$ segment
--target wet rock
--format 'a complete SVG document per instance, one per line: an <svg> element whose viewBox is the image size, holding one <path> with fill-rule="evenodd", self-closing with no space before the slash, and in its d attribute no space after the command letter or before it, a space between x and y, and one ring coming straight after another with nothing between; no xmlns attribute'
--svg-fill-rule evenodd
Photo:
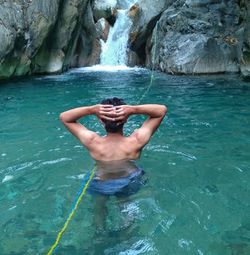
<svg viewBox="0 0 250 255"><path fill-rule="evenodd" d="M27 53L29 57L35 56L34 55L42 45L45 39L47 38L48 34L52 29L56 22L59 8L59 0L53 1L47 0L43 1L37 0L31 1L24 1L22 6L23 10L23 18L26 25L27 32L26 36L27 40Z"/></svg>
<svg viewBox="0 0 250 255"><path fill-rule="evenodd" d="M158 69L164 72L181 74L223 73L228 72L237 72L241 71L244 77L250 78L250 2L245 0L234 1L234 0L225 1L217 0L188 0L166 1L156 1L152 6L151 1L141 0L137 4L130 8L129 14L134 23L131 30L129 41L129 47L137 56L137 58L133 57L129 64L134 65L133 61L139 61L145 63L146 67Z"/></svg>
<svg viewBox="0 0 250 255"><path fill-rule="evenodd" d="M64 58L65 56L62 50L50 50L48 53L47 49L45 49L43 48L35 57L33 60L32 65L33 63L33 72L36 73L58 73L62 71Z"/></svg>
<svg viewBox="0 0 250 255"><path fill-rule="evenodd" d="M243 30L239 29L240 15L240 10L238 4L233 1L228 1L227 5L220 1L200 1L196 0L182 1L176 1L176 2L166 10L165 10L154 29L152 38L147 44L150 50L150 55L147 59L146 65L152 68L153 66L162 71L169 73L195 74L210 73L239 72L239 64L242 44Z"/></svg>
<svg viewBox="0 0 250 255"><path fill-rule="evenodd" d="M128 54L128 62L130 66L143 66L144 64L144 63L138 56L134 51L129 51Z"/></svg>
<svg viewBox="0 0 250 255"><path fill-rule="evenodd" d="M96 24L97 38L103 40L105 43L107 40L110 28L110 24L103 18L101 18L101 20L100 18Z"/></svg>
<svg viewBox="0 0 250 255"><path fill-rule="evenodd" d="M250 80L250 2L248 1L240 1L241 6L242 10L244 8L246 11L246 13L243 12L243 18L242 16L243 21L245 19L244 35L244 39L242 51L242 58L240 64L241 73L244 79L249 80Z"/></svg>
<svg viewBox="0 0 250 255"><path fill-rule="evenodd" d="M131 7L128 13L133 22L133 25L130 32L129 42L129 46L132 51L138 55L135 59L140 62L145 62L146 54L146 43L152 32L155 25L161 14L173 1L160 0L154 1L154 5L150 0L139 0L136 4ZM132 59L129 63L129 65L135 65Z"/></svg>
<svg viewBox="0 0 250 255"><path fill-rule="evenodd" d="M90 3L88 3L85 12L80 30L79 36L77 40L76 45L74 52L74 55L70 62L70 67L86 66L90 66L99 63L101 48L100 42L98 36L99 36L97 32L92 10Z"/></svg>
<svg viewBox="0 0 250 255"><path fill-rule="evenodd" d="M50 33L47 34L47 38L44 41L42 47L40 47L36 55L32 60L32 72L37 73L57 73L69 67L72 59L74 57L76 46L77 41L80 36L82 32L83 19L85 19L81 15L87 11L87 1L83 0L71 0L69 1L62 1L59 10L55 26L53 28Z"/></svg>
<svg viewBox="0 0 250 255"><path fill-rule="evenodd" d="M93 13L94 19L97 21L102 18L103 18L110 21L111 24L113 24L115 20L116 14L116 9L120 7L117 6L117 1L115 0L104 1L102 0L95 0L94 2Z"/></svg>
<svg viewBox="0 0 250 255"><path fill-rule="evenodd" d="M186 0L185 4L190 7L198 7L207 6L209 4L218 3L221 1L215 0Z"/></svg>
<svg viewBox="0 0 250 255"><path fill-rule="evenodd" d="M13 76L18 76L35 73L57 73L69 68L73 60L77 58L77 43L82 37L86 42L83 46L82 51L87 51L86 56L90 55L94 46L96 31L95 26L89 25L93 19L92 11L89 0L72 0L62 1L58 0L52 1L46 0L42 1L38 0L24 0L10 1L0 0L0 35L1 39L0 44L0 78L7 78ZM91 16L90 21L85 18ZM89 64L87 58L85 64Z"/></svg>
<svg viewBox="0 0 250 255"><path fill-rule="evenodd" d="M175 73L181 73L185 74L192 73L212 73L233 72L237 72L238 68L237 63L233 61L237 56L232 53L232 57L230 58L231 55L230 48L227 44L223 43L221 44L216 40L205 35L190 34L184 35L177 33L169 33L167 38L162 39L164 43L162 44L159 50L159 56L157 53L153 61L154 61L161 71Z"/></svg>
<svg viewBox="0 0 250 255"><path fill-rule="evenodd" d="M134 17L138 16L138 14L140 10L139 5L137 4L133 4L135 5L131 6L128 12L128 16L131 18L136 18Z"/></svg>

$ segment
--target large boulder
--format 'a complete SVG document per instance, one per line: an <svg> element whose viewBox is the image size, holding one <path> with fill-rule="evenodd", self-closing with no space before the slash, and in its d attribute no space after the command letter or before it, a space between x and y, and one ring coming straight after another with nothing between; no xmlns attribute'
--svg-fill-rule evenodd
<svg viewBox="0 0 250 255"><path fill-rule="evenodd" d="M0 0L0 39L1 37L0 46L0 78L5 78L14 75L16 70L19 65L19 68L23 61L19 61L22 57L24 50L24 45L26 40L25 35L25 22L23 18L23 14L22 3L21 1L12 2L8 2ZM25 65L29 65L30 63L26 61Z"/></svg>
<svg viewBox="0 0 250 255"><path fill-rule="evenodd" d="M158 69L165 72L172 73L195 74L210 73L239 72L239 64L241 56L241 51L243 39L243 30L241 26L240 11L239 5L233 0L228 0L226 6L223 1L215 0L185 0L175 1L175 3L164 11L154 29L152 37L147 41L147 49L148 55L146 59L146 66Z"/></svg>
<svg viewBox="0 0 250 255"><path fill-rule="evenodd" d="M145 62L146 53L145 50L146 43L152 32L154 28L157 21L160 17L162 12L170 5L175 1L173 0L157 0L152 4L152 0L138 0L137 3L130 7L128 14L133 22L132 28L130 30L129 42L129 46L133 53L130 52L129 55L134 57L130 58L129 64L134 66L135 62L141 63Z"/></svg>
<svg viewBox="0 0 250 255"><path fill-rule="evenodd" d="M87 66L95 65L95 64L99 63L100 54L101 52L101 48L99 38L100 35L97 33L96 26L93 16L92 8L90 3L88 3L86 7L85 13L80 29L80 35L77 40L73 58L72 58L70 63L70 67Z"/></svg>
<svg viewBox="0 0 250 255"><path fill-rule="evenodd" d="M68 1L63 1L60 7L60 11L57 16L56 23L50 33L47 33L47 38L43 41L43 45L39 49L36 55L32 60L32 72L37 73L55 73L60 72L64 69L68 68L74 55L75 50L77 41L82 31L81 30L84 17L81 16L86 12L88 2L85 0L66 0Z"/></svg>
<svg viewBox="0 0 250 255"><path fill-rule="evenodd" d="M79 51L77 48L79 40L85 40L86 42L81 49L81 52L87 51L86 55L85 65L91 64L90 56L95 46L96 28L93 19L92 9L90 0L67 0L63 1L57 0L52 1L48 0L20 0L12 1L0 0L0 61L0 78L7 78L13 76L18 76L35 73L57 73L69 68L78 56ZM80 63L76 61L76 65Z"/></svg>
<svg viewBox="0 0 250 255"><path fill-rule="evenodd" d="M44 1L36 0L31 1L24 1L26 8L24 6L23 18L27 25L26 26L27 31L26 36L28 40L27 45L27 53L30 58L35 55L44 42L48 35L51 31L57 20L59 7L59 0L52 1L48 0L42 0Z"/></svg>

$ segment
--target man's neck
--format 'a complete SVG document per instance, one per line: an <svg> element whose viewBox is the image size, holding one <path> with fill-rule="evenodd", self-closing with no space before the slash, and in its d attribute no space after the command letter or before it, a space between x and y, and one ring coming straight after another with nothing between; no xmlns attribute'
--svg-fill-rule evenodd
<svg viewBox="0 0 250 255"><path fill-rule="evenodd" d="M119 131L119 132L112 133L108 132L107 134L107 138L108 137L112 138L111 137L117 138L122 136L123 138L123 131Z"/></svg>

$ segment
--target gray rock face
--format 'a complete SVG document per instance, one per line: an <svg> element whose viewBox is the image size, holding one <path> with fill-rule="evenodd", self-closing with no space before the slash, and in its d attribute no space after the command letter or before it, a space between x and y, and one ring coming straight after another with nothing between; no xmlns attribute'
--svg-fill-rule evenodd
<svg viewBox="0 0 250 255"><path fill-rule="evenodd" d="M193 1L189 0L182 5L168 8L162 15L154 31L153 36L154 41L153 43L157 53L152 55L151 60L148 65L156 67L165 72L190 74L234 72L239 72L239 54L242 43L242 33L237 26L239 22L239 6L231 1L231 8L216 3L216 1L206 1L200 4L198 0ZM190 9L189 5L194 6Z"/></svg>
<svg viewBox="0 0 250 255"><path fill-rule="evenodd" d="M92 12L89 0L67 0L63 1L57 0L49 1L51 0L20 0L12 1L0 0L0 59L0 78L7 78L7 77L24 75L32 73L50 73L59 72L79 62L73 60L78 58L77 46L83 36L85 41L81 46L83 51L87 52L86 57L92 54L93 44L88 41L94 41L95 33L95 26L91 26L91 21L84 18L91 12L92 19Z"/></svg>
<svg viewBox="0 0 250 255"><path fill-rule="evenodd" d="M242 58L240 64L241 64L240 67L242 75L245 79L250 80L250 2L246 0L247 1L241 1L241 7L246 9L245 20L246 18L244 30L244 35L242 51Z"/></svg>
<svg viewBox="0 0 250 255"><path fill-rule="evenodd" d="M148 39L151 35L157 21L160 17L161 13L170 5L175 1L171 0L157 0L153 2L153 4L151 0L139 0L135 5L130 8L129 15L133 21L133 25L131 29L129 41L130 46L131 50L138 54L138 60L134 56L134 60L128 64L132 65L135 64L134 61L141 62L145 62L146 52L145 46Z"/></svg>
<svg viewBox="0 0 250 255"><path fill-rule="evenodd" d="M102 18L104 18L107 20L114 15L114 12L117 7L117 0L111 0L107 1L99 0L95 0L94 2L94 6L93 11L94 19L97 21Z"/></svg>
<svg viewBox="0 0 250 255"><path fill-rule="evenodd" d="M179 0L175 1L164 1L159 9L155 9L154 13L144 25L145 29L140 26L142 18L134 26L136 33L131 35L131 49L136 52L139 58L144 58L146 67L157 69L169 73L195 74L210 73L239 72L240 70L246 74L250 71L248 58L249 54L250 28L250 12L249 14L250 4L248 1L238 1L230 0L226 1L220 0ZM140 17L144 17L141 13ZM140 10L144 9L139 7Z"/></svg>
<svg viewBox="0 0 250 255"><path fill-rule="evenodd" d="M99 62L99 58L101 49L100 47L99 40L99 36L96 30L96 26L93 18L93 14L92 9L90 3L88 3L86 7L86 9L80 29L79 37L76 43L75 55L74 56L70 63L70 67L89 66L96 64ZM70 59L69 56L68 59Z"/></svg>

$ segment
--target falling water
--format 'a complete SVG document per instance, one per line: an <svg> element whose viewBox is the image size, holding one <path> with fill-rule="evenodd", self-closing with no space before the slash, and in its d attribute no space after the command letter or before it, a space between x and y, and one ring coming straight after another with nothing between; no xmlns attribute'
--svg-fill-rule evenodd
<svg viewBox="0 0 250 255"><path fill-rule="evenodd" d="M103 65L114 66L118 66L116 65L122 66L127 64L127 45L129 33L130 28L132 24L132 22L128 16L127 14L127 10L118 10L117 17L116 21L113 27L111 27L108 38L106 42L102 41L102 48L101 59L100 64Z"/></svg>

